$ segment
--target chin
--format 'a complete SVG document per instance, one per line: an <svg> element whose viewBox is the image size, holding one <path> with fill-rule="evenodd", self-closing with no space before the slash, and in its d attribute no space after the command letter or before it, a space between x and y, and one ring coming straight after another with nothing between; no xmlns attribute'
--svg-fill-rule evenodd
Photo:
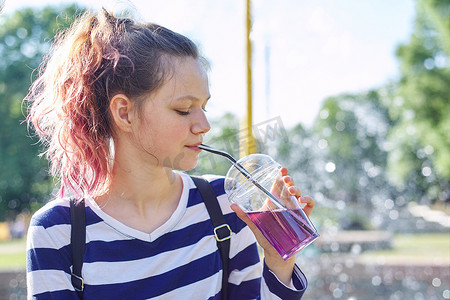
<svg viewBox="0 0 450 300"><path fill-rule="evenodd" d="M172 168L177 170L184 171L189 171L195 168L197 164L197 159L193 160L186 160L188 159L180 161L177 165L172 166Z"/></svg>
<svg viewBox="0 0 450 300"><path fill-rule="evenodd" d="M189 171L193 169L197 166L197 162L194 163L194 164L187 166L182 169L182 171Z"/></svg>

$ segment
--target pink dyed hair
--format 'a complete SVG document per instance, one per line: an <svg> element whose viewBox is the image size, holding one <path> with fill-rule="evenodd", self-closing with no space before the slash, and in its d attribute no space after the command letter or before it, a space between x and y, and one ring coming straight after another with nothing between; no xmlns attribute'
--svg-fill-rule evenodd
<svg viewBox="0 0 450 300"><path fill-rule="evenodd" d="M25 99L29 106L28 123L33 127L46 148L45 153L51 164L51 175L60 178L60 197L70 191L80 197L87 195L97 195L106 189L110 175L111 158L110 141L114 136L109 109L109 99L118 93L124 93L136 102L139 108L141 97L155 91L163 82L169 70L168 61L162 57L188 57L199 58L197 47L191 40L166 28L150 23L140 24L128 19L115 18L104 9L97 13L86 13L79 17L69 29L57 35L51 51L42 64L39 76L32 85L29 93Z"/></svg>

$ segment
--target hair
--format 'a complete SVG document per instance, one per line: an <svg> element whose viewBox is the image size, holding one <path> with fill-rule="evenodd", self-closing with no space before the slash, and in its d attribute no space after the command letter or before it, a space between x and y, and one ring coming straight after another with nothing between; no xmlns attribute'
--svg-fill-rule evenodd
<svg viewBox="0 0 450 300"><path fill-rule="evenodd" d="M141 107L144 96L157 90L164 82L170 71L170 57L192 57L199 60L198 48L190 39L161 26L151 23L139 23L127 18L116 18L104 9L96 13L85 12L75 20L71 27L56 36L49 54L42 63L38 77L33 83L25 100L29 107L28 124L34 128L45 148L44 153L51 164L51 174L60 180L60 197L69 191L75 192L77 196L96 195L105 190L110 176L111 156L110 142L114 135L111 116L109 110L109 101L116 94L123 93L135 101L137 108Z"/></svg>

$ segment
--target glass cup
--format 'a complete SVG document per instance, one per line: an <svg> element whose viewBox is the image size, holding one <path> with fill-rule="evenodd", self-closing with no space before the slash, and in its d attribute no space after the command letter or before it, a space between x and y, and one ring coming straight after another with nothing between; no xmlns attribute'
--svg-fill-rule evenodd
<svg viewBox="0 0 450 300"><path fill-rule="evenodd" d="M245 176L234 166L229 169L225 179L225 191L227 194L230 202L238 204L285 261L311 243L319 236L315 228L299 204L297 199L289 193L283 181L280 172L281 166L269 156L262 154L251 154L240 159L237 163L247 170L250 173ZM274 196L269 197L268 193Z"/></svg>

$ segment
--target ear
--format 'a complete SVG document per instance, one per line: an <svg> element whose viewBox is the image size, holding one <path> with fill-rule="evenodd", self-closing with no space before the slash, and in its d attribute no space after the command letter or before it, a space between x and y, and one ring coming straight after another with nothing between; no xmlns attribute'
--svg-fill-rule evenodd
<svg viewBox="0 0 450 300"><path fill-rule="evenodd" d="M131 127L133 120L133 102L126 95L122 94L116 94L111 100L109 105L112 117L117 128L126 132L131 132Z"/></svg>

